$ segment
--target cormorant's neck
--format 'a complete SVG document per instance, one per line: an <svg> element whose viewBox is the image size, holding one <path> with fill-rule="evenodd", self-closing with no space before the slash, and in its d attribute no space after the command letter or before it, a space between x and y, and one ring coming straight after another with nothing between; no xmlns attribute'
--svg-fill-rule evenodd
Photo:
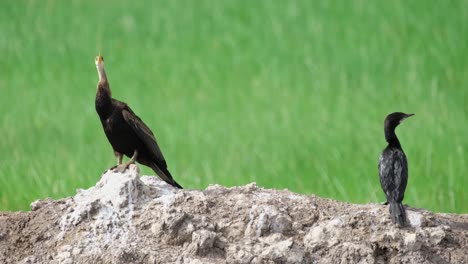
<svg viewBox="0 0 468 264"><path fill-rule="evenodd" d="M389 145L390 146L401 149L401 146L399 141L395 133L395 128L391 128L385 127L384 132L385 130L385 138Z"/></svg>
<svg viewBox="0 0 468 264"><path fill-rule="evenodd" d="M107 119L107 117L109 117L112 112L113 108L112 103L112 96L109 84L103 67L97 67L98 71L99 79L96 96L95 102L96 110L99 115L101 119Z"/></svg>

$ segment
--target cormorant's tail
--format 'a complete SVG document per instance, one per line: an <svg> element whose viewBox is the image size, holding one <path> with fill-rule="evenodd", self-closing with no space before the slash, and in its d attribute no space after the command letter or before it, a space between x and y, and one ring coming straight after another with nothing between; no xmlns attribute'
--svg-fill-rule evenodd
<svg viewBox="0 0 468 264"><path fill-rule="evenodd" d="M392 221L400 226L404 226L406 223L406 213L404 208L402 204L400 203L395 202L391 201L390 204L389 209Z"/></svg>
<svg viewBox="0 0 468 264"><path fill-rule="evenodd" d="M152 163L150 167L154 170L159 177L167 183L177 188L182 189L184 188L176 182L173 178L169 171L168 172L167 168L160 168L157 164L153 163Z"/></svg>

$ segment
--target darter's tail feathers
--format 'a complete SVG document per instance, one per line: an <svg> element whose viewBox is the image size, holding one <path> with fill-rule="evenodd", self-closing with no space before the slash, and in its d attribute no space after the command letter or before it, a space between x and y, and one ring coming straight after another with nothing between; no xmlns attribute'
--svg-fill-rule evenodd
<svg viewBox="0 0 468 264"><path fill-rule="evenodd" d="M152 163L151 167L156 173L159 177L167 183L177 188L182 189L184 188L176 182L173 178L169 171L168 172L167 168L161 168L156 164Z"/></svg>

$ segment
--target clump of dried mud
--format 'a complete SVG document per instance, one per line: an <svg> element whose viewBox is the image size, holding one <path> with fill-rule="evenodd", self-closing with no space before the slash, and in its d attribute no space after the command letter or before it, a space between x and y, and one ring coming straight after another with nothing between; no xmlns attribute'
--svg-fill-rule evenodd
<svg viewBox="0 0 468 264"><path fill-rule="evenodd" d="M259 188L254 184L231 188L215 185L203 190L176 190L155 177L139 177L137 167L132 165L124 174L106 172L96 185L86 190L79 190L76 196L55 201L50 199L40 200L33 203L30 212L0 212L0 263L468 263L468 215L440 214L418 209L408 208L407 212L411 226L399 228L390 223L387 207L376 204L360 205L348 204L314 196L299 195L286 191Z"/></svg>

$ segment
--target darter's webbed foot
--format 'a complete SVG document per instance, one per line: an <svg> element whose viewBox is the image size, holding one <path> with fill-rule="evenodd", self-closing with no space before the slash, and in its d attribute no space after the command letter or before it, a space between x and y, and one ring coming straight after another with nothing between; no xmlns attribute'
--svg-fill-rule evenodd
<svg viewBox="0 0 468 264"><path fill-rule="evenodd" d="M130 164L134 164L137 158L138 154L137 150L135 150L133 156L131 158L127 163L123 164L119 164L111 168L111 170L115 172L122 173L128 168Z"/></svg>
<svg viewBox="0 0 468 264"><path fill-rule="evenodd" d="M128 163L124 164L117 165L110 169L113 171L118 173L122 173L127 169L130 164Z"/></svg>

